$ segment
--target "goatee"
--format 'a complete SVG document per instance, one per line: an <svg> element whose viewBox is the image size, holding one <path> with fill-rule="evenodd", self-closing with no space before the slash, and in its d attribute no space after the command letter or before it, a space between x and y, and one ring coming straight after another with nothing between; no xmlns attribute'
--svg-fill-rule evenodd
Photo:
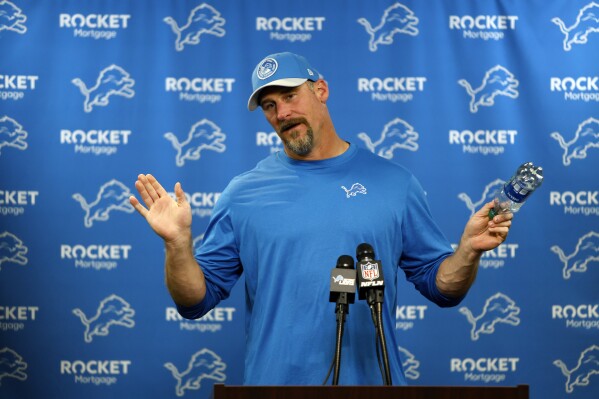
<svg viewBox="0 0 599 399"><path fill-rule="evenodd" d="M304 156L309 154L313 148L314 144L314 137L312 128L304 118L299 118L290 120L281 125L281 133L288 129L300 124L304 124L307 128L305 136L299 137L300 133L295 131L290 132L289 138L284 138L282 134L280 134L282 140L286 148L293 153L299 156Z"/></svg>

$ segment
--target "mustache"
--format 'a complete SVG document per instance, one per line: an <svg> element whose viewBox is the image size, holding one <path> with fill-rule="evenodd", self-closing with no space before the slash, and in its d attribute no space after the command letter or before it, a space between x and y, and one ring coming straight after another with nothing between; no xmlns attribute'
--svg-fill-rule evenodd
<svg viewBox="0 0 599 399"><path fill-rule="evenodd" d="M284 132L285 131L294 126L302 123L309 127L307 120L304 118L295 118L284 121L280 126L280 133Z"/></svg>

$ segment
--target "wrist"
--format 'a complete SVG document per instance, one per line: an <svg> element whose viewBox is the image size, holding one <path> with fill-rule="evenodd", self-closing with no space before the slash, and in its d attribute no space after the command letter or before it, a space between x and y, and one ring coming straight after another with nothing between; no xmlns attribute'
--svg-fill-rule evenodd
<svg viewBox="0 0 599 399"><path fill-rule="evenodd" d="M457 250L456 248L455 254L462 259L465 263L471 264L477 262L481 257L484 251L478 250L473 248L469 240L462 239L459 244Z"/></svg>
<svg viewBox="0 0 599 399"><path fill-rule="evenodd" d="M184 231L170 239L164 239L165 247L167 251L173 250L178 251L190 248L192 247L192 240L193 242L191 231L189 228L188 230Z"/></svg>

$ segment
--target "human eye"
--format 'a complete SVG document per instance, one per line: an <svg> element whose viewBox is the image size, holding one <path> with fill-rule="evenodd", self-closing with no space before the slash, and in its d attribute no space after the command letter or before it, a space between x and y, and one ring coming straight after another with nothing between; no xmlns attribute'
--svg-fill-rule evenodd
<svg viewBox="0 0 599 399"><path fill-rule="evenodd" d="M268 111L272 110L274 106L273 102L265 101L267 102L263 102L261 106L263 110L264 111Z"/></svg>

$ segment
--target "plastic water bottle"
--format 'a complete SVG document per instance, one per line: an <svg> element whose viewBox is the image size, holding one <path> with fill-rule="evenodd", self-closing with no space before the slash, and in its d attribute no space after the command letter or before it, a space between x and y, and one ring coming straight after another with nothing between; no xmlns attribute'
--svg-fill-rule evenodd
<svg viewBox="0 0 599 399"><path fill-rule="evenodd" d="M523 205L529 195L542 184L543 178L543 172L542 167L535 167L532 162L528 162L522 164L517 170L515 174L510 178L498 192L494 200L495 204L494 208L489 211L489 220L498 214L510 211L514 213Z"/></svg>

